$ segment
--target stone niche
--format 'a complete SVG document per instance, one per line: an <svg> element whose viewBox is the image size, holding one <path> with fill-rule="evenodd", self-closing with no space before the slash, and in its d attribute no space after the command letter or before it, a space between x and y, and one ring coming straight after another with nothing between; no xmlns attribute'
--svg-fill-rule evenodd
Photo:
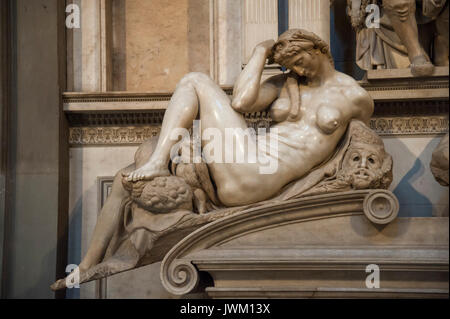
<svg viewBox="0 0 450 319"><path fill-rule="evenodd" d="M209 24L210 15L209 0L179 0L175 1L165 0L112 0L112 39L113 91L172 91L183 75L191 71L210 73L210 61L209 57L210 45L210 37Z"/></svg>

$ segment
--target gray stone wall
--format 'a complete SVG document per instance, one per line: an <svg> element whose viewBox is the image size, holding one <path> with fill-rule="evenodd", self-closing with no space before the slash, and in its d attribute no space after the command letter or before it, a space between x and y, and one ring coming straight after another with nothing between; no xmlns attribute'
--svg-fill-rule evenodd
<svg viewBox="0 0 450 319"><path fill-rule="evenodd" d="M61 267L61 255L64 255L64 231L58 233L58 227L64 228L64 203L67 199L64 177L67 164L63 116L61 108L61 92L64 88L64 77L60 63L63 50L61 15L64 11L61 0L20 0L9 2L14 4L12 18L14 56L12 90L12 104L14 111L11 123L10 148L9 152L13 160L10 171L12 183L9 190L9 216L8 233L5 239L6 255L4 266L4 297L9 298L53 298L55 295L49 288ZM59 235L61 239L58 244Z"/></svg>

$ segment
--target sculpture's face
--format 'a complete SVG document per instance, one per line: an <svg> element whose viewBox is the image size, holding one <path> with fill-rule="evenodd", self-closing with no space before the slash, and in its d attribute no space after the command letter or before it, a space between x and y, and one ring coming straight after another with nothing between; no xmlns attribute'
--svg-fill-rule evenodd
<svg viewBox="0 0 450 319"><path fill-rule="evenodd" d="M365 146L365 148L350 146L344 158L342 170L346 175L351 177L354 188L359 189L367 189L369 186L383 175L382 169L383 159L381 152L374 147Z"/></svg>
<svg viewBox="0 0 450 319"><path fill-rule="evenodd" d="M303 76L309 78L314 78L320 70L321 59L320 58L321 53L316 50L303 50L289 59L285 64L286 67L291 70L298 74L299 76Z"/></svg>

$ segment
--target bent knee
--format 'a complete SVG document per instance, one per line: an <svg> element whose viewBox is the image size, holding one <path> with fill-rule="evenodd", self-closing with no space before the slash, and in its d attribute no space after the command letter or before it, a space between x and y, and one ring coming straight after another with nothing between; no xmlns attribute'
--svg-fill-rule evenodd
<svg viewBox="0 0 450 319"><path fill-rule="evenodd" d="M179 83L180 84L184 84L188 83L193 84L204 81L212 81L210 77L207 75L203 73L199 72L190 72L183 77Z"/></svg>

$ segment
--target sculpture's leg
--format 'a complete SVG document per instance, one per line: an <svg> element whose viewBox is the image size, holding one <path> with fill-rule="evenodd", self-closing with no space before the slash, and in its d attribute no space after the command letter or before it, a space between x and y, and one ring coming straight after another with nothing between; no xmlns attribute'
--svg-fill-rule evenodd
<svg viewBox="0 0 450 319"><path fill-rule="evenodd" d="M436 20L436 25L437 35L434 42L435 55L434 59L437 66L449 66L449 5L447 4L445 9L441 13Z"/></svg>
<svg viewBox="0 0 450 319"><path fill-rule="evenodd" d="M433 71L433 66L420 44L419 40L417 22L415 17L416 5L415 0L383 0L383 6L392 24L395 31L406 47L408 51L409 60L411 61L411 71L413 75L422 76L431 74Z"/></svg>
<svg viewBox="0 0 450 319"><path fill-rule="evenodd" d="M179 82L166 111L157 145L150 159L145 165L131 173L127 177L129 181L149 180L155 177L169 175L168 167L168 163L170 159L170 150L178 141L170 137L173 130L179 128L191 128L194 120L196 119L200 105L201 113L202 129L209 127L214 127L220 130L224 129L226 125L245 128L247 127L243 116L236 112L232 109L230 100L224 91L213 81L206 75L202 73L189 73Z"/></svg>
<svg viewBox="0 0 450 319"><path fill-rule="evenodd" d="M121 216L121 207L122 201L128 197L129 193L122 186L122 173L128 173L135 169L135 165L134 164L122 170L116 175L112 186L112 190L103 207L98 218L88 250L85 256L79 266L80 272L86 271L93 266L99 263L102 259L113 235L118 226L118 223L122 221Z"/></svg>
<svg viewBox="0 0 450 319"><path fill-rule="evenodd" d="M220 141L216 146L221 148L219 150L214 147L213 154L218 150L222 154L221 161L216 161L214 155L204 152L205 158L212 177L217 187L217 193L220 201L227 206L237 206L264 200L275 194L281 187L304 171L296 167L296 174L288 173L293 167L281 163L271 175L260 173L261 166L265 167L269 164L262 165L259 161L253 162L247 160L250 150L264 152L257 147L257 140L253 137L246 138L244 135L248 127L243 115L232 108L230 99L224 91L211 79L207 75L200 73L190 73L181 80L170 103L164 119L159 139L155 150L146 164L127 176L133 180L150 179L160 174L157 168L162 166L167 167L170 155L170 151L177 141L169 138L173 128L190 128L198 113L200 113L201 127L201 132L204 136L206 131L218 133ZM210 141L202 140L202 147L209 146ZM227 134L229 140L234 140L233 145L227 144ZM278 154L273 154L273 160L277 159ZM227 158L231 153L232 159L227 161ZM243 158L243 162L236 160Z"/></svg>

